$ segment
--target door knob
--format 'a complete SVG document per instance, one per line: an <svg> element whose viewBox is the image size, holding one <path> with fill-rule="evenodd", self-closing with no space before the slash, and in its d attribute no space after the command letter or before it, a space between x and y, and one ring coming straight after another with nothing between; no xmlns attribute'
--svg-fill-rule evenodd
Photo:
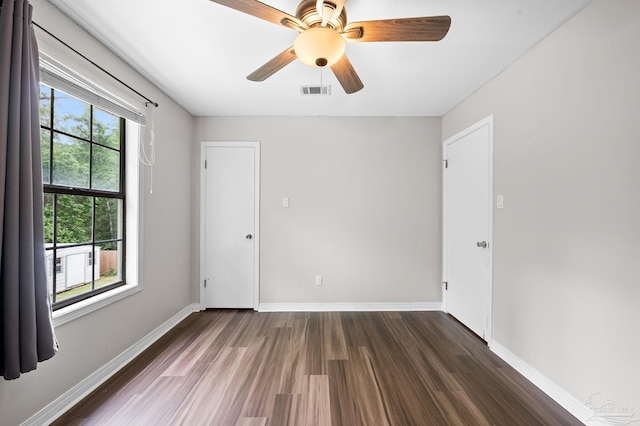
<svg viewBox="0 0 640 426"><path fill-rule="evenodd" d="M482 242L477 242L477 247L483 248L487 248L488 246L487 242L485 241L480 241Z"/></svg>
<svg viewBox="0 0 640 426"><path fill-rule="evenodd" d="M247 234L245 238L248 240L251 240L253 238L252 234Z"/></svg>

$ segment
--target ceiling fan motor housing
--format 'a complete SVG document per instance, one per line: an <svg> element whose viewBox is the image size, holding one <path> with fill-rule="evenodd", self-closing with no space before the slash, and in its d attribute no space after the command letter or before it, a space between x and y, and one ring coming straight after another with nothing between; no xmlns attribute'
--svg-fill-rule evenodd
<svg viewBox="0 0 640 426"><path fill-rule="evenodd" d="M316 0L303 0L298 6L296 12L295 17L304 23L307 27L312 28L322 24L323 18L318 12L316 6ZM327 22L327 26L336 30L340 33L344 30L347 20L346 8L343 8L340 14L336 19ZM336 6L332 3L325 1L325 4L331 5L334 9Z"/></svg>

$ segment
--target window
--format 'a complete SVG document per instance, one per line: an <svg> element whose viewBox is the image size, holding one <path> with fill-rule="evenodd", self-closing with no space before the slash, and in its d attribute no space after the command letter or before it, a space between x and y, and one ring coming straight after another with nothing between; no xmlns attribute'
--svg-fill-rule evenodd
<svg viewBox="0 0 640 426"><path fill-rule="evenodd" d="M108 112L59 90L40 84L41 141L45 223L45 247L49 268L48 281L53 310L61 308L125 284L125 222L125 119ZM55 269L52 264L55 258Z"/></svg>

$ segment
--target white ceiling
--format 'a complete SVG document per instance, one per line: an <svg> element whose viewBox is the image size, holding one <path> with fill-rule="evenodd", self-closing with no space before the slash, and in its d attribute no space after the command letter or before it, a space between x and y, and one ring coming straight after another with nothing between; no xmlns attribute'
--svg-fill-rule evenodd
<svg viewBox="0 0 640 426"><path fill-rule="evenodd" d="M248 81L245 76L293 44L296 32L225 7L207 0L120 0L98 1L74 0L49 0L55 5L195 116L315 116L441 116L479 88L586 5L590 0L348 0L346 8L349 22L366 20L439 15L451 15L452 25L448 34L441 42L373 43L348 43L346 53L364 83L364 90L347 96L329 69L321 71L295 61L264 82L259 83ZM300 85L319 85L322 77L323 84L332 84L332 96L303 97L300 93ZM264 0L268 4L294 16L298 0Z"/></svg>

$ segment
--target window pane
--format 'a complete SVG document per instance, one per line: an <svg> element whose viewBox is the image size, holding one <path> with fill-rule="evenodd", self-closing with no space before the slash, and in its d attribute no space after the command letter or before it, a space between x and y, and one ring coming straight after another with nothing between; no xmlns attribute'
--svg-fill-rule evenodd
<svg viewBox="0 0 640 426"><path fill-rule="evenodd" d="M120 147L120 119L116 116L94 107L93 126L93 141L97 143L117 149Z"/></svg>
<svg viewBox="0 0 640 426"><path fill-rule="evenodd" d="M51 89L44 85L40 85L40 122L42 126L50 127Z"/></svg>
<svg viewBox="0 0 640 426"><path fill-rule="evenodd" d="M50 138L51 132L48 130L40 129L41 152L42 168L42 175L43 183L50 183Z"/></svg>
<svg viewBox="0 0 640 426"><path fill-rule="evenodd" d="M53 151L53 183L59 185L64 185L74 187L89 188L89 162L90 144L86 142L60 134L54 132Z"/></svg>
<svg viewBox="0 0 640 426"><path fill-rule="evenodd" d="M121 237L120 232L121 200L117 199L103 198L96 198L95 223L95 237L96 241L114 240Z"/></svg>
<svg viewBox="0 0 640 426"><path fill-rule="evenodd" d="M90 136L89 128L90 118L90 105L63 92L56 90L54 97L54 129L59 130L72 135L83 138L88 140Z"/></svg>
<svg viewBox="0 0 640 426"><path fill-rule="evenodd" d="M121 243L108 243L96 246L96 258L99 263L99 268L100 274L99 278L96 282L96 288L98 288L106 286L122 280L121 273Z"/></svg>
<svg viewBox="0 0 640 426"><path fill-rule="evenodd" d="M94 144L92 154L92 188L117 192L119 191L120 161L120 152Z"/></svg>
<svg viewBox="0 0 640 426"><path fill-rule="evenodd" d="M52 194L46 193L44 196L44 242L49 245L53 243L53 203L54 197Z"/></svg>
<svg viewBox="0 0 640 426"><path fill-rule="evenodd" d="M94 270L94 266L89 260L92 256L92 245L86 245L86 246L63 248L58 249L55 265L57 271L56 282L56 301L60 301L92 290L92 283Z"/></svg>
<svg viewBox="0 0 640 426"><path fill-rule="evenodd" d="M57 215L57 232L56 236L58 244L75 244L88 242L92 242L92 197L69 195L58 195L56 215Z"/></svg>

